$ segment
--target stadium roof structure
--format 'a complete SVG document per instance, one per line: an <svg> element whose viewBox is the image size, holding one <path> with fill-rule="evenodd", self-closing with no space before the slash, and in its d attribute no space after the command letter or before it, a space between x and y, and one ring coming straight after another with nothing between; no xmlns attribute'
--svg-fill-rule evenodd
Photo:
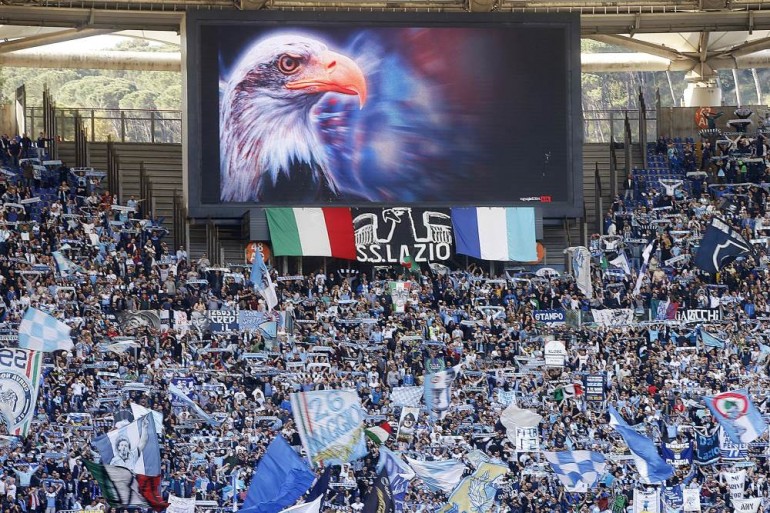
<svg viewBox="0 0 770 513"><path fill-rule="evenodd" d="M84 67L113 69L179 70L181 65L180 52L112 52L106 51L57 53L53 44L107 34L114 34L176 44L180 43L180 26L185 12L194 9L234 10L239 9L342 10L423 11L580 12L583 36L612 46L612 53L583 53L583 70L591 72L634 71L688 71L691 77L714 77L715 70L770 67L770 2L741 0L587 1L553 0L203 0L83 0L71 1L25 0L0 0L0 65L44 67Z"/></svg>

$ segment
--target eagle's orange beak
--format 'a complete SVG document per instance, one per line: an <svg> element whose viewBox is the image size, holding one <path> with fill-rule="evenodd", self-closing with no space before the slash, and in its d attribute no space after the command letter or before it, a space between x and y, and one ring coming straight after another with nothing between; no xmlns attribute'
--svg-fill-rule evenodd
<svg viewBox="0 0 770 513"><path fill-rule="evenodd" d="M335 92L350 95L358 95L360 108L364 106L367 96L366 82L363 73L357 64L350 58L341 54L330 51L325 51L318 58L311 61L309 68L303 75L301 79L286 84L287 88L292 90L307 89L311 92Z"/></svg>

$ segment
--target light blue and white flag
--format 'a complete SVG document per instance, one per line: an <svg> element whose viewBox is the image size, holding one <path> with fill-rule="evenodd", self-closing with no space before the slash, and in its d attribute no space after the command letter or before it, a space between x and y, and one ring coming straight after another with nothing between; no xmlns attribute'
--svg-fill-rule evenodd
<svg viewBox="0 0 770 513"><path fill-rule="evenodd" d="M404 500L406 491L410 482L415 476L415 472L401 459L399 455L382 446L379 450L381 454L375 471L379 474L384 468L388 476L395 506L396 513L401 513L404 509Z"/></svg>
<svg viewBox="0 0 770 513"><path fill-rule="evenodd" d="M431 417L437 416L443 419L447 412L451 403L451 386L457 376L460 372L461 365L457 365L446 370L430 374L424 375L424 393L426 405Z"/></svg>
<svg viewBox="0 0 770 513"><path fill-rule="evenodd" d="M34 308L28 308L24 315L20 324L18 333L19 347L31 350L50 352L62 350L71 351L74 347L70 334L71 328L67 325L48 314Z"/></svg>
<svg viewBox="0 0 770 513"><path fill-rule="evenodd" d="M700 339L703 345L709 347L713 347L721 349L725 348L725 341L720 339L715 336L704 330L699 326L697 329L697 335Z"/></svg>
<svg viewBox="0 0 770 513"><path fill-rule="evenodd" d="M296 427L308 458L312 465L328 464L341 464L364 457L367 453L363 423L365 414L358 395L354 390L320 390L291 394L291 407Z"/></svg>
<svg viewBox="0 0 770 513"><path fill-rule="evenodd" d="M728 437L736 444L742 443L747 444L759 437L766 431L767 425L759 412L751 401L746 390L742 389L723 393L713 396L704 396L703 399L709 409Z"/></svg>
<svg viewBox="0 0 770 513"><path fill-rule="evenodd" d="M217 420L211 415L205 412L200 406L187 396L185 392L172 383L168 385L168 390L173 399L176 399L180 405L190 407L194 412L197 415L207 423L215 427L219 426L222 422Z"/></svg>
<svg viewBox="0 0 770 513"><path fill-rule="evenodd" d="M76 264L66 257L59 251L54 251L52 254L56 268L60 275L65 278L70 276L77 272L83 273L87 272L82 267Z"/></svg>
<svg viewBox="0 0 770 513"><path fill-rule="evenodd" d="M589 451L561 451L559 452L544 452L543 455L550 464L560 481L568 491L586 491L594 488L605 471L606 465L604 456L600 453Z"/></svg>
<svg viewBox="0 0 770 513"><path fill-rule="evenodd" d="M160 450L153 415L148 415L118 429L113 430L93 441L93 443L100 455L102 464L126 468L135 474L139 474L147 476L160 476Z"/></svg>
<svg viewBox="0 0 770 513"><path fill-rule="evenodd" d="M391 390L390 397L394 406L403 406L416 407L420 406L420 403L423 396L423 387L415 386L404 386L400 387L395 387Z"/></svg>
<svg viewBox="0 0 770 513"><path fill-rule="evenodd" d="M145 415L152 414L157 434L161 436L163 429L163 413L150 409L135 403L131 403L131 408L132 414L135 420L138 420Z"/></svg>
<svg viewBox="0 0 770 513"><path fill-rule="evenodd" d="M449 495L461 480L466 467L462 462L452 459L440 461L419 461L406 457L407 461L410 466L427 487L433 491L441 491Z"/></svg>
<svg viewBox="0 0 770 513"><path fill-rule="evenodd" d="M250 277L250 281L253 283L255 290L259 292L265 300L269 311L277 306L278 301L274 285L261 253L255 253Z"/></svg>
<svg viewBox="0 0 770 513"><path fill-rule="evenodd" d="M674 468L663 460L658 453L656 446L651 440L637 432L627 424L614 407L610 406L609 409L610 419L610 423L614 428L622 437L629 448L636 464L637 470L640 475L642 482L646 484L655 484L663 482L674 474Z"/></svg>

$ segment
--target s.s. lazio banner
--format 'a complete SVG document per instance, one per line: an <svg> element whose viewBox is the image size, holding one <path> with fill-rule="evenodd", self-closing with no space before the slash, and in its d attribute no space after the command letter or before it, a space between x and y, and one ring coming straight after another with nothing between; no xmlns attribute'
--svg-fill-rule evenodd
<svg viewBox="0 0 770 513"><path fill-rule="evenodd" d="M365 414L358 395L354 390L323 390L291 394L291 405L294 418L303 446L312 465L328 464L340 464L364 457L367 453L363 424Z"/></svg>
<svg viewBox="0 0 770 513"><path fill-rule="evenodd" d="M430 209L407 207L393 207L389 208L352 208L354 236L358 261L376 264L398 264L404 262L409 256L416 264L449 260L454 252L454 241L450 211L446 209Z"/></svg>
<svg viewBox="0 0 770 513"><path fill-rule="evenodd" d="M695 439L696 443L695 456L694 460L697 465L709 465L714 464L719 460L720 454L720 448L718 432L715 432L710 435L703 435L696 432Z"/></svg>
<svg viewBox="0 0 770 513"><path fill-rule="evenodd" d="M7 426L9 434L25 437L29 430L30 423L34 416L42 367L42 352L17 348L0 348L0 415Z"/></svg>
<svg viewBox="0 0 770 513"><path fill-rule="evenodd" d="M566 312L562 309L547 309L545 310L536 310L532 312L533 321L548 324L566 324Z"/></svg>

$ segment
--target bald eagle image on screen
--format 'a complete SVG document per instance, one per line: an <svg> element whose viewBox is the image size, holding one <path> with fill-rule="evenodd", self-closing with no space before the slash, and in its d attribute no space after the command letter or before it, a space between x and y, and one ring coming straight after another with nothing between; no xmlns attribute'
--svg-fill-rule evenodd
<svg viewBox="0 0 770 513"><path fill-rule="evenodd" d="M321 41L295 35L283 35L259 41L246 50L220 88L221 200L240 202L265 201L274 196L299 202L329 202L338 198L340 190L313 118L313 108L327 92L357 96L362 109L366 100L367 84L361 68L348 56L332 51Z"/></svg>

